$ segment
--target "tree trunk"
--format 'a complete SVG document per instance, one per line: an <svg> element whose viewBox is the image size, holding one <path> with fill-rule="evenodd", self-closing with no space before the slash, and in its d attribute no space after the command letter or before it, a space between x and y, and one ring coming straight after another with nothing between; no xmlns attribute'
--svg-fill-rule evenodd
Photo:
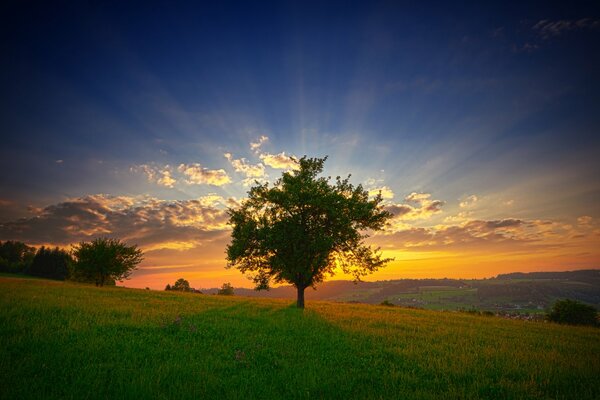
<svg viewBox="0 0 600 400"><path fill-rule="evenodd" d="M304 308L304 291L306 289L302 287L298 287L297 290L297 308L305 309Z"/></svg>

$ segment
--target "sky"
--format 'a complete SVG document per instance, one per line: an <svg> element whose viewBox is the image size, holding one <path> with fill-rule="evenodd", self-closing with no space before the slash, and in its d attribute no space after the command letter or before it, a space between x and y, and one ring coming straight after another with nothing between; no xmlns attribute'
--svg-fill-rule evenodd
<svg viewBox="0 0 600 400"><path fill-rule="evenodd" d="M234 269L226 269L225 250L231 236L226 209L240 204L253 182L272 182L294 166L293 157L327 157L324 176L347 176L373 193L381 192L387 209L395 214L388 227L367 240L395 260L366 280L438 277L481 278L514 271L555 271L600 267L600 8L596 2L460 2L236 2L153 3L33 2L12 0L0 4L0 136L0 239L64 247L98 237L115 237L143 248L145 260L124 286L161 288L183 276L196 288L218 287L224 282L251 288L253 283Z"/></svg>

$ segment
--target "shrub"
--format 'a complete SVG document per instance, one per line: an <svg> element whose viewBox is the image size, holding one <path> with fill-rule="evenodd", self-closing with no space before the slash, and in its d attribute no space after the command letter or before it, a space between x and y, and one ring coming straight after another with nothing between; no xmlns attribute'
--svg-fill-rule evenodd
<svg viewBox="0 0 600 400"><path fill-rule="evenodd" d="M551 310L546 316L547 320L563 324L580 325L598 325L598 314L596 309L592 306L578 302L578 301L567 299L556 301Z"/></svg>

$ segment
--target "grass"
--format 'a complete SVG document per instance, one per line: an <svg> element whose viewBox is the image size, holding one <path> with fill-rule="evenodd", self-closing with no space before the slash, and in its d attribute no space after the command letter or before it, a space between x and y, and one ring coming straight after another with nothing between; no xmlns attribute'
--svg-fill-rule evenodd
<svg viewBox="0 0 600 400"><path fill-rule="evenodd" d="M288 300L254 299L115 288L103 288L53 281L0 277L0 399L50 398L73 399L98 398L275 398L280 399L347 398L557 398L592 399L600 397L600 329L508 320L455 313L367 305L308 302L305 312L293 308Z"/></svg>

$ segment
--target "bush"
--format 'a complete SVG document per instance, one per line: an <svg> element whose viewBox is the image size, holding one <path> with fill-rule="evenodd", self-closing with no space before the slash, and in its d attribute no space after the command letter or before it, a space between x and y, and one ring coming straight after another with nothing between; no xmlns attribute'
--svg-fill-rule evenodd
<svg viewBox="0 0 600 400"><path fill-rule="evenodd" d="M394 304L389 301L387 299L385 300L379 304L382 306L394 306Z"/></svg>
<svg viewBox="0 0 600 400"><path fill-rule="evenodd" d="M547 320L563 324L580 325L598 325L598 314L596 309L592 306L575 301L575 300L566 299L556 301L551 310L546 316Z"/></svg>

